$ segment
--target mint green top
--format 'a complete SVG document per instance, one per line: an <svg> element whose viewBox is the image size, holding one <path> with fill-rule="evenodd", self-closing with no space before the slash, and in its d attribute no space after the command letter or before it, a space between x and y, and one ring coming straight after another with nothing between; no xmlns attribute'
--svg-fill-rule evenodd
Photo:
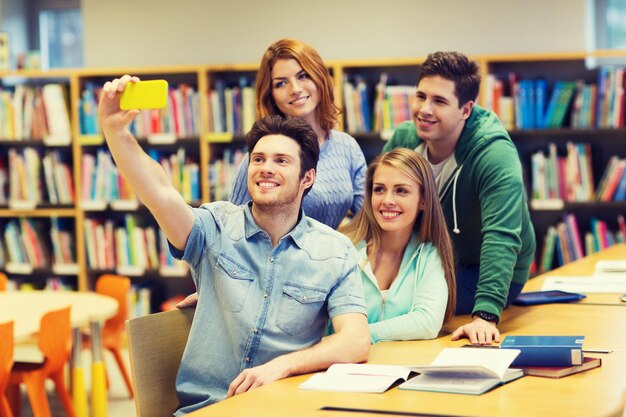
<svg viewBox="0 0 626 417"><path fill-rule="evenodd" d="M528 279L530 266L533 260L536 242L524 189L520 159L515 146L496 115L492 112L475 105L470 116L466 122L454 152L457 166L448 178L442 178L444 185L439 196L455 252L455 261L459 267L481 265L473 311L482 310L499 316L505 306L511 281L524 285ZM384 148L385 152L400 147L414 149L423 142L418 136L413 122L404 122L396 130Z"/></svg>
<svg viewBox="0 0 626 417"><path fill-rule="evenodd" d="M359 256L359 263L368 315L368 320L372 343L385 340L402 340L431 339L437 337L443 323L448 299L448 288L438 252L432 243L418 243L415 234L405 250L398 274L385 297L381 294L366 253L365 240L356 245Z"/></svg>

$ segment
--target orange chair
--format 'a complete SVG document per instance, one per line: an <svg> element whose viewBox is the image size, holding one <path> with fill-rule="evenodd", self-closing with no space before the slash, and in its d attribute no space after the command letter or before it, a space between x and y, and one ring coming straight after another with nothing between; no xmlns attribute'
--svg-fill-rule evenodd
<svg viewBox="0 0 626 417"><path fill-rule="evenodd" d="M11 373L11 369L13 365L14 346L13 337L13 321L0 324L0 405L0 417L13 417L13 414L7 398L5 392Z"/></svg>
<svg viewBox="0 0 626 417"><path fill-rule="evenodd" d="M130 291L131 281L129 278L113 274L104 274L97 279L96 286L96 293L106 295L115 298L118 302L119 306L117 314L113 317L106 321L102 329L102 336L101 334L102 345L112 353L115 359L126 384L130 397L134 396L131 380L122 356L122 343L125 332L125 325L128 315L128 295ZM83 339L83 347L89 346L89 339Z"/></svg>
<svg viewBox="0 0 626 417"><path fill-rule="evenodd" d="M1 272L0 273L0 291L6 291L8 280L7 275Z"/></svg>
<svg viewBox="0 0 626 417"><path fill-rule="evenodd" d="M44 357L44 363L34 363L16 362L13 366L9 383L9 394L14 406L19 412L20 400L19 384L25 384L34 417L52 417L45 388L45 381L48 377L54 381L56 391L69 417L76 417L70 396L66 388L64 380L64 368L70 357L71 337L70 306L62 309L46 313L41 319L38 337L38 346Z"/></svg>

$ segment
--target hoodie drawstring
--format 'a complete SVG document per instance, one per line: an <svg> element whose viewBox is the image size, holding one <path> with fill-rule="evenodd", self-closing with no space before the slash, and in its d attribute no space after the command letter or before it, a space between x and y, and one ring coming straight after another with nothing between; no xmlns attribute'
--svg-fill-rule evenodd
<svg viewBox="0 0 626 417"><path fill-rule="evenodd" d="M453 222L454 224L453 233L458 234L462 231L458 228L457 216L456 203L456 191L457 181L460 173L462 169L463 165L460 165L456 173L455 174L452 187L453 187L453 197L452 195L453 201Z"/></svg>

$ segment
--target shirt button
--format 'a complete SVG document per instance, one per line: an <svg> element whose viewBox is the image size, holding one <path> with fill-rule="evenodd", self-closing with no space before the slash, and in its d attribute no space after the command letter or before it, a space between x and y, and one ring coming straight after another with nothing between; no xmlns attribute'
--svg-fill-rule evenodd
<svg viewBox="0 0 626 417"><path fill-rule="evenodd" d="M237 275L237 271L235 270L233 270L232 273L233 276L236 276Z"/></svg>
<svg viewBox="0 0 626 417"><path fill-rule="evenodd" d="M268 293L264 294L264 298L266 298L266 299L270 296L267 294Z"/></svg>
<svg viewBox="0 0 626 417"><path fill-rule="evenodd" d="M274 262L274 258L270 257L269 260L271 263Z"/></svg>
<svg viewBox="0 0 626 417"><path fill-rule="evenodd" d="M248 364L251 360L249 357L246 357L245 360Z"/></svg>
<svg viewBox="0 0 626 417"><path fill-rule="evenodd" d="M303 301L306 301L307 299L306 295L305 297L304 295L302 298Z"/></svg>
<svg viewBox="0 0 626 417"><path fill-rule="evenodd" d="M258 334L259 332L260 331L256 328L253 328L252 331L253 333Z"/></svg>

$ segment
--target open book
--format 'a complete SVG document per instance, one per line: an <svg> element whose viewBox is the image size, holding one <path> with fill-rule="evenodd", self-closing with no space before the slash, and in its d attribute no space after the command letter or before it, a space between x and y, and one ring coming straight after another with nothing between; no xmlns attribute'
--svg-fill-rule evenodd
<svg viewBox="0 0 626 417"><path fill-rule="evenodd" d="M519 355L520 351L513 349L508 350L476 348L445 348L435 359L430 366L414 366L409 369L421 374L400 385L399 389L431 391L466 394L481 394L495 387L522 377L524 372L519 369L508 369L512 362Z"/></svg>
<svg viewBox="0 0 626 417"><path fill-rule="evenodd" d="M313 375L299 386L300 389L330 391L353 392L380 393L384 392L392 386L396 381L405 381L408 377L411 371L409 367L386 365L364 364L332 364L325 373L318 373Z"/></svg>

